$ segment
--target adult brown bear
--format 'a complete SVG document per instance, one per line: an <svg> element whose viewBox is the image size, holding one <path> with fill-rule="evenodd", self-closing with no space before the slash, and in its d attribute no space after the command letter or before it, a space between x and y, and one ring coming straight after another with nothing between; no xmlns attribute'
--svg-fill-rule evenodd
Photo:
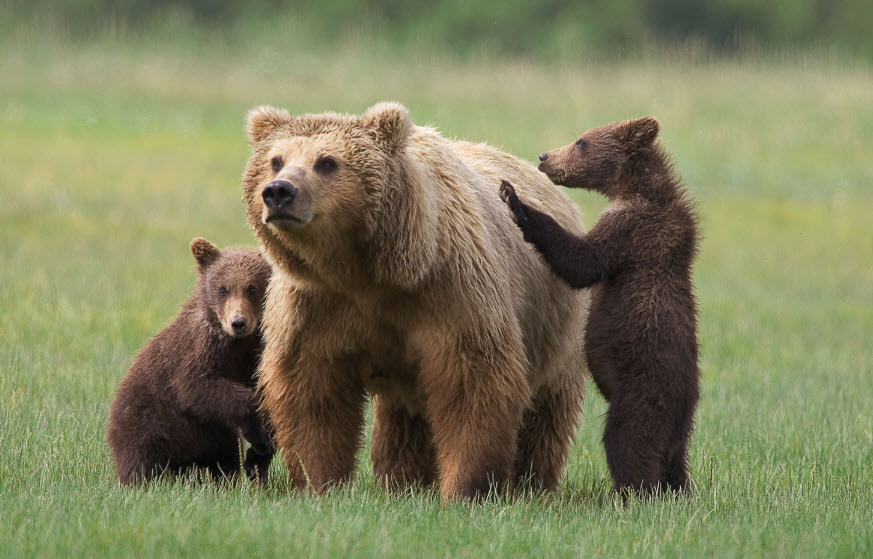
<svg viewBox="0 0 873 559"><path fill-rule="evenodd" d="M242 181L249 222L275 268L265 304L265 348L259 376L264 396L293 484L318 490L351 477L360 440L366 394L373 395L375 412L372 454L374 472L389 485L439 481L444 498L475 497L498 485L529 477L536 486L553 489L561 479L587 378L582 344L588 301L587 293L572 290L552 274L512 222L495 191L501 177L511 177L525 197L580 235L583 231L577 207L532 166L486 145L448 140L432 129L413 125L406 109L395 102L376 105L360 116L330 113L296 116L267 106L254 109L248 115L248 136L253 150Z"/></svg>

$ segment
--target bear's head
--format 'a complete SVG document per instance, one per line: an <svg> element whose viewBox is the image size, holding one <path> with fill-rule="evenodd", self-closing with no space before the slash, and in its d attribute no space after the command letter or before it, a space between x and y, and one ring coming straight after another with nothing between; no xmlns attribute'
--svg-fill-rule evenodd
<svg viewBox="0 0 873 559"><path fill-rule="evenodd" d="M219 327L227 335L233 338L242 338L257 332L261 319L265 292L271 273L270 265L258 251L247 249L229 249L222 251L204 238L194 238L191 243L191 251L197 263L199 275L198 286L198 300L209 321Z"/></svg>
<svg viewBox="0 0 873 559"><path fill-rule="evenodd" d="M243 179L243 194L249 222L270 258L281 272L299 279L317 278L337 284L342 276L361 278L361 273L368 274L377 282L410 286L416 284L436 249L426 235L429 216L421 208L421 198L416 192L421 186L420 173L407 155L407 146L414 127L407 109L396 103L380 103L360 115L329 113L292 116L288 111L262 106L249 111L246 130L252 151Z"/></svg>
<svg viewBox="0 0 873 559"><path fill-rule="evenodd" d="M605 125L587 131L571 144L540 155L539 169L543 172L556 184L572 187L584 188L598 191L608 195L619 179L626 167L636 156L652 147L659 131L659 122L650 116L638 119Z"/></svg>

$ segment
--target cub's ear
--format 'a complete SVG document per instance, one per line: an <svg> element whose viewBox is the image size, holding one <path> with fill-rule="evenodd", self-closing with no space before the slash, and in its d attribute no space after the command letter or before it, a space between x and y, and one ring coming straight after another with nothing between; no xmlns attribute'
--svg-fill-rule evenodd
<svg viewBox="0 0 873 559"><path fill-rule="evenodd" d="M404 145L408 140L412 127L411 117L407 109L402 105L396 102L384 102L375 105L367 110L362 116L361 121L363 126L370 131L378 142L391 152Z"/></svg>
<svg viewBox="0 0 873 559"><path fill-rule="evenodd" d="M269 106L259 106L250 110L247 115L247 123L246 127L249 143L254 146L262 141L270 135L277 127L291 122L292 117L288 111L283 109L279 109Z"/></svg>
<svg viewBox="0 0 873 559"><path fill-rule="evenodd" d="M220 250L214 245L206 239L198 237L192 240L190 247L192 253L198 265L198 269L202 272L217 260L220 255Z"/></svg>
<svg viewBox="0 0 873 559"><path fill-rule="evenodd" d="M658 135L659 131L659 123L654 117L645 117L628 121L619 126L619 136L622 141L637 147L644 147L652 143Z"/></svg>

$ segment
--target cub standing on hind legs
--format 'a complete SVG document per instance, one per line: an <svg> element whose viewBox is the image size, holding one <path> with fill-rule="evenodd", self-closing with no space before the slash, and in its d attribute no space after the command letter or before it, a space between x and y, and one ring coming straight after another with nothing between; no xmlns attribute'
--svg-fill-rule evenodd
<svg viewBox="0 0 873 559"><path fill-rule="evenodd" d="M556 275L576 289L600 284L593 295L585 341L590 370L599 389L610 404L603 441L616 489L642 490L645 494L668 488L678 492L688 488L687 447L699 394L698 345L696 331L697 311L690 270L697 251L697 219L694 208L672 170L668 157L655 142L660 125L651 117L593 128L568 146L540 155L540 169L556 184L598 191L611 202L590 232L579 237L566 231L550 216L522 202L509 182L504 180L499 195L509 207L526 241L534 244Z"/></svg>
<svg viewBox="0 0 873 559"><path fill-rule="evenodd" d="M198 265L199 275L198 287L172 324L159 333L140 351L118 390L112 405L107 436L120 482L125 485L150 479L164 472L185 473L195 468L206 468L213 477L233 476L240 468L238 428L252 445L245 456L244 467L248 478L265 484L275 447L269 430L258 412L260 399L254 389L254 378L261 351L260 321L266 286L271 274L271 267L261 254L251 249L220 250L203 238L195 238L191 244L191 251Z"/></svg>

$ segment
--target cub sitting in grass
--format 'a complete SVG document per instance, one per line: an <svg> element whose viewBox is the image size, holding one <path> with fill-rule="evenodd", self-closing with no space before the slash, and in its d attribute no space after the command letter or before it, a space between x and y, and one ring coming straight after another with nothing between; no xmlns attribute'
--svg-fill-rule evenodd
<svg viewBox="0 0 873 559"><path fill-rule="evenodd" d="M220 250L203 238L195 238L190 245L198 266L199 278L197 289L173 322L158 334L140 351L118 390L111 408L107 440L115 458L117 475L123 485L150 479L164 472L181 474L203 467L215 478L237 474L240 466L238 430L251 445L246 455L244 467L249 478L265 484L269 465L275 450L271 434L258 412L260 400L254 389L254 378L261 351L260 321L266 286L271 274L271 267L258 252L250 249Z"/></svg>
<svg viewBox="0 0 873 559"><path fill-rule="evenodd" d="M688 487L687 447L699 394L698 345L696 331L697 312L690 270L697 251L697 219L694 208L673 172L667 156L655 142L660 126L652 117L593 128L570 145L541 155L539 168L556 184L595 190L611 201L595 226L582 237L569 233L547 214L519 200L511 184L504 180L500 191L525 239L536 247L557 276L576 289L596 285L584 342L593 379L609 404L604 440L607 459L616 488L652 492L669 488L678 492Z"/></svg>

